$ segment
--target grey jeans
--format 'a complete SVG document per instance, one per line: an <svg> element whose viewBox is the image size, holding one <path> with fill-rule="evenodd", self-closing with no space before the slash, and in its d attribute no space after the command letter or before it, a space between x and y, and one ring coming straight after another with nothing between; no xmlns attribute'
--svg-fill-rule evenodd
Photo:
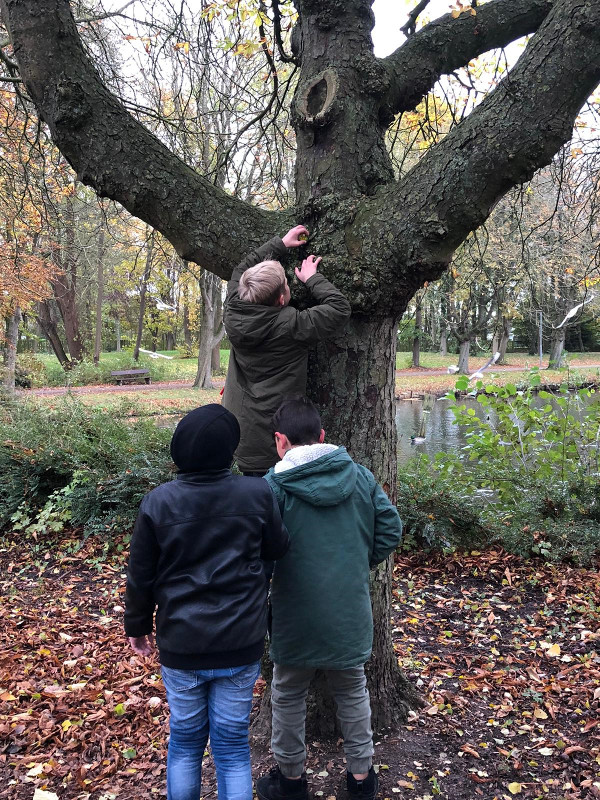
<svg viewBox="0 0 600 800"><path fill-rule="evenodd" d="M309 685L316 671L314 668L301 668L275 664L272 682L272 751L282 774L287 777L297 777L303 772L306 755L305 736L306 700ZM370 723L371 713L364 666L360 665L349 669L325 671L332 693L337 705L337 715L343 737L348 770L355 774L362 774L368 771L372 763L373 741Z"/></svg>

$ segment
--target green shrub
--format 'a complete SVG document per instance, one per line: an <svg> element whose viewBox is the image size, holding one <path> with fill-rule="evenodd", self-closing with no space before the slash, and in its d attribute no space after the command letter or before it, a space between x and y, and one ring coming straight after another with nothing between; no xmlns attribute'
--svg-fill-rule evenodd
<svg viewBox="0 0 600 800"><path fill-rule="evenodd" d="M125 401L118 411L90 410L74 397L59 399L52 409L30 402L5 406L0 421L0 470L4 478L0 484L0 527L11 525L30 532L37 531L41 521L47 522L46 529L53 528L49 523L69 520L71 524L82 527L85 533L129 528L134 521L140 499L152 488L170 478L172 464L167 450L172 431L158 427L150 420L126 421L135 406Z"/></svg>
<svg viewBox="0 0 600 800"><path fill-rule="evenodd" d="M457 423L466 435L466 444L459 454L438 453L432 461L421 457L399 476L399 510L407 520L408 542L419 545L480 547L483 542L495 542L522 556L538 556L551 561L568 560L580 565L589 563L600 551L600 395L589 389L568 392L567 385L555 394L535 390L540 381L538 371L533 371L530 385L521 391L511 384L501 387L479 385L478 400L485 412L481 417L459 400L451 405ZM467 388L467 380L461 377L456 385L458 391Z"/></svg>

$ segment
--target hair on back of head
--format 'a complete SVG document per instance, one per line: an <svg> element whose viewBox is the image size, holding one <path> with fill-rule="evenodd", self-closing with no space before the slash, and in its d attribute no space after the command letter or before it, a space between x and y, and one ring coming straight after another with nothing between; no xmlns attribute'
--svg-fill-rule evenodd
<svg viewBox="0 0 600 800"><path fill-rule="evenodd" d="M286 277L283 268L279 262L274 260L266 260L246 270L240 278L238 292L241 300L261 305L277 305L280 297L285 292Z"/></svg>
<svg viewBox="0 0 600 800"><path fill-rule="evenodd" d="M272 418L272 424L273 432L278 432L284 434L292 445L305 445L318 443L322 426L319 412L315 405L306 397L299 395L285 398Z"/></svg>

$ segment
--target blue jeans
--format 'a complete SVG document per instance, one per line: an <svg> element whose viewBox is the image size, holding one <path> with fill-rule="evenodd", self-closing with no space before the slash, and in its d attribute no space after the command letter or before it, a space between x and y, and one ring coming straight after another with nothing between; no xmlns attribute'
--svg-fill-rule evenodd
<svg viewBox="0 0 600 800"><path fill-rule="evenodd" d="M209 737L217 774L219 800L252 800L252 785L248 731L254 685L261 667L258 662L239 667L202 670L181 670L163 666L161 671L170 711L170 733L167 762L167 800L200 800L202 760Z"/></svg>

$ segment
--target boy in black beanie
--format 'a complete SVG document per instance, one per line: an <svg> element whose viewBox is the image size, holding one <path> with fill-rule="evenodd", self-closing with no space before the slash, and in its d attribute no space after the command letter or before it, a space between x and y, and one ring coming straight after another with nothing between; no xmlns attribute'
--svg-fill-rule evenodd
<svg viewBox="0 0 600 800"><path fill-rule="evenodd" d="M237 419L220 405L212 404L191 411L179 422L171 442L171 455L179 470L175 479L152 490L142 499L131 542L126 591L125 630L134 651L141 656L152 654L153 615L156 607L157 643L171 716L167 766L167 800L196 800L200 797L202 760L209 737L216 765L219 800L252 800L248 726L254 682L257 678L267 624L267 579L262 561L279 559L287 551L289 540L271 490L263 479L234 476L230 468L240 435Z"/></svg>

